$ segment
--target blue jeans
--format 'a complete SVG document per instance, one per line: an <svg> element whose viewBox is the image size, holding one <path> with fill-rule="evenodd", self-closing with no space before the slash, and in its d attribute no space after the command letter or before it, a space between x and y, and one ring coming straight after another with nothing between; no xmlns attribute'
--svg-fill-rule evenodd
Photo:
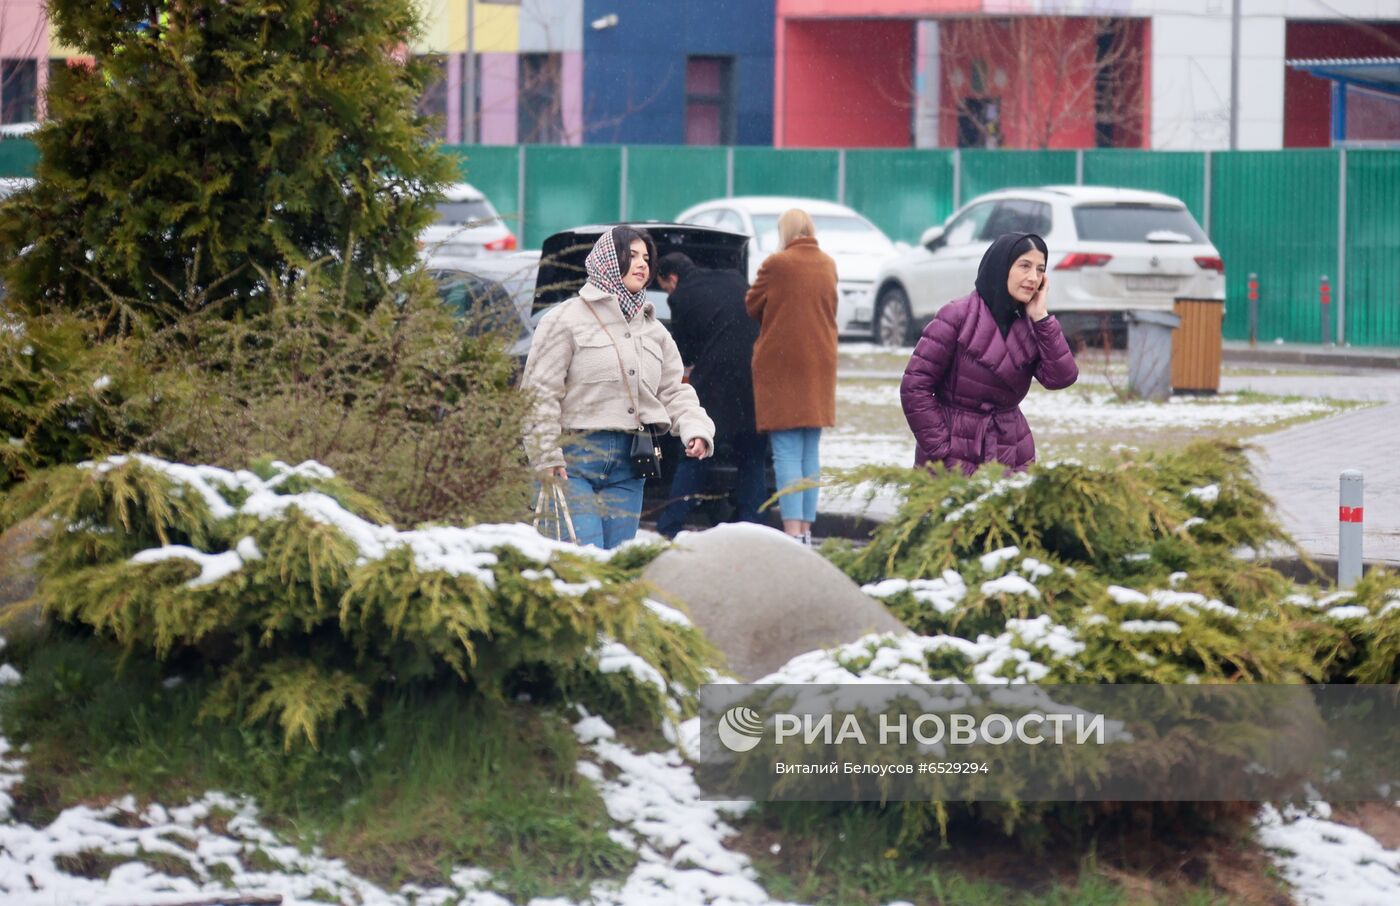
<svg viewBox="0 0 1400 906"><path fill-rule="evenodd" d="M633 538L638 530L643 498L644 479L637 478L629 458L632 441L631 433L616 431L595 431L570 438L562 447L568 473L565 492L579 544L612 549Z"/></svg>
<svg viewBox="0 0 1400 906"><path fill-rule="evenodd" d="M730 447L736 471L735 504L734 520L744 522L762 522L758 510L766 495L765 457L767 440L763 434L733 435ZM678 464L672 480L668 504L656 523L658 532L667 537L673 537L684 527L685 521L706 490L710 460L683 457Z"/></svg>
<svg viewBox="0 0 1400 906"><path fill-rule="evenodd" d="M770 437L776 481L779 491L804 480L817 481L820 473L819 448L821 428L800 428L771 432ZM812 487L802 491L784 494L778 499L781 519L814 522L816 518L819 488Z"/></svg>

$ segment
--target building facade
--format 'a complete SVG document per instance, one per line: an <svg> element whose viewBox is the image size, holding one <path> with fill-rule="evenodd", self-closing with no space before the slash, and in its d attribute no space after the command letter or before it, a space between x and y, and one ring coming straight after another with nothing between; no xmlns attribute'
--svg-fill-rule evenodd
<svg viewBox="0 0 1400 906"><path fill-rule="evenodd" d="M0 126L37 121L42 116L42 102L47 79L50 51L49 29L42 0L0 0Z"/></svg>
<svg viewBox="0 0 1400 906"><path fill-rule="evenodd" d="M1326 144L1330 104L1328 83L1286 66L1294 56L1400 56L1400 2L1369 0L777 0L774 144L778 146L1083 148L1088 147L1144 147L1164 150L1269 149ZM1400 141L1400 125L1390 139Z"/></svg>
<svg viewBox="0 0 1400 906"><path fill-rule="evenodd" d="M586 139L589 143L747 145L770 145L773 131L774 0L679 0L667 4L646 0L585 0L584 63L584 114Z"/></svg>
<svg viewBox="0 0 1400 906"><path fill-rule="evenodd" d="M672 4L646 0L421 0L425 34L414 52L431 60L441 74L424 98L422 109L441 118L440 136L449 143L518 144L640 143L681 144L771 144L772 126L774 0L685 0ZM473 27L468 34L468 8L474 11ZM475 81L467 78L467 65L473 66Z"/></svg>

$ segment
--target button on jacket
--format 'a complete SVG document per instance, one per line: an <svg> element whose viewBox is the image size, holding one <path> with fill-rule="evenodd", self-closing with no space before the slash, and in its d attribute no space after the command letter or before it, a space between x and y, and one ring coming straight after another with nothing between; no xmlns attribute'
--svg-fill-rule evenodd
<svg viewBox="0 0 1400 906"><path fill-rule="evenodd" d="M639 421L678 436L686 443L698 436L714 449L714 425L700 404L694 389L682 382L683 366L677 346L649 303L629 322L624 319L614 296L586 282L579 292L544 315L536 328L522 378L522 386L535 392L535 403L525 437L531 463L537 470L566 465L560 445L560 434L569 431L636 431Z"/></svg>

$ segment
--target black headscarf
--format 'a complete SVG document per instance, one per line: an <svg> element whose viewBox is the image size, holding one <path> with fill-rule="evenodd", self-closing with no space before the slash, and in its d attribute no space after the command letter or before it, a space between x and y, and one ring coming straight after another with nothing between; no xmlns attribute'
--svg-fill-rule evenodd
<svg viewBox="0 0 1400 906"><path fill-rule="evenodd" d="M984 255L980 263L975 283L976 290L993 317L1003 337L1007 335L1012 324L1024 314L1024 306L1010 295L1008 285L1010 268L1020 256L1033 248L1038 250L1048 258L1048 249L1041 236L1031 233L1009 233L998 237Z"/></svg>

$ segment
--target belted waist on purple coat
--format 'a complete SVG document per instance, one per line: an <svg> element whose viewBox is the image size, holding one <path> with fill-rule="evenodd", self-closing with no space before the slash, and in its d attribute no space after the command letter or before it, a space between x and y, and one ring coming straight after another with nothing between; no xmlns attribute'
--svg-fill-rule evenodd
<svg viewBox="0 0 1400 906"><path fill-rule="evenodd" d="M997 456L994 449L989 456L986 443L988 427L994 423L998 416L1009 415L1020 416L1019 405L1002 408L977 408L957 405L943 400L935 393L936 402L946 410L968 414L976 419L975 426L970 442L969 452L979 454L982 462L994 460ZM1013 441L1019 433L1013 426L1013 432L1007 435ZM999 437L1002 433L999 425L997 433Z"/></svg>

